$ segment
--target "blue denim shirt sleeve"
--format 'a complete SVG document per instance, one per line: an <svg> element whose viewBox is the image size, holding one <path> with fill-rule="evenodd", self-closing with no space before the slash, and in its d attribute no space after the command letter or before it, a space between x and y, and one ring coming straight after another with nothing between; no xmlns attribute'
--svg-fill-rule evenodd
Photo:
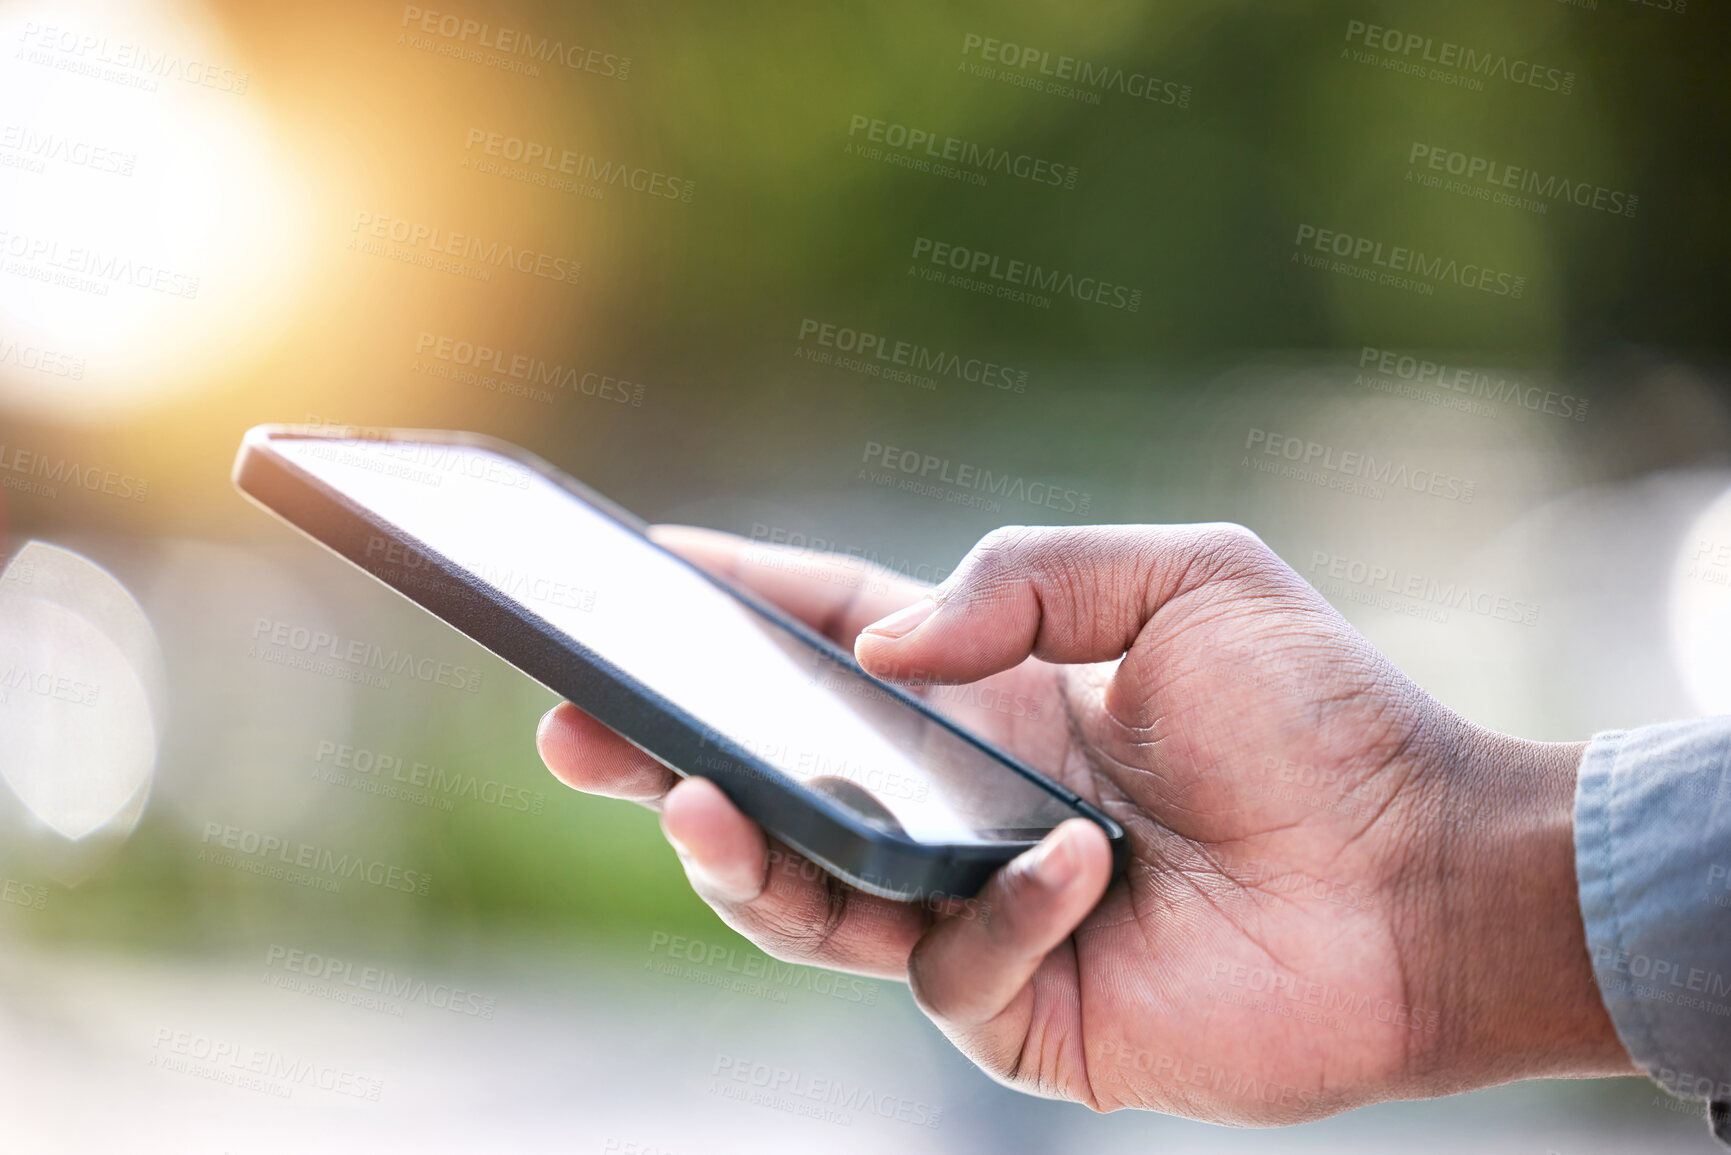
<svg viewBox="0 0 1731 1155"><path fill-rule="evenodd" d="M1587 943L1600 991L1618 1034L1634 1060L1673 1095L1707 1101L1714 1134L1731 1144L1731 717L1716 717L1601 733L1589 745L1579 772L1575 808L1576 868Z"/></svg>

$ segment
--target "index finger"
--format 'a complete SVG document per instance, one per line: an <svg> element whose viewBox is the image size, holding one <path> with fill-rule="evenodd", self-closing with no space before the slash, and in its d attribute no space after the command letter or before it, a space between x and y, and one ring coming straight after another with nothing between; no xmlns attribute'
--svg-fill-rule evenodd
<svg viewBox="0 0 1731 1155"><path fill-rule="evenodd" d="M774 545L704 528L668 525L651 528L651 538L704 570L751 591L848 648L864 626L922 596L924 585L861 558ZM655 808L679 778L668 766L567 702L547 714L537 735L542 756L557 777L569 785L585 792L630 800Z"/></svg>

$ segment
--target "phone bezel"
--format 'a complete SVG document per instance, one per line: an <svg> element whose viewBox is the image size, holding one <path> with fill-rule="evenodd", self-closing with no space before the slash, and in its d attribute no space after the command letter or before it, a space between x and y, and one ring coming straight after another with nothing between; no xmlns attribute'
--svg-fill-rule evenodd
<svg viewBox="0 0 1731 1155"><path fill-rule="evenodd" d="M289 439L352 443L394 442L475 447L538 474L639 537L675 564L684 567L840 663L844 668L938 724L1106 830L1119 868L1128 854L1123 828L1096 807L943 716L900 687L870 678L843 648L757 596L712 575L652 541L642 520L530 451L488 435L455 431L268 424L248 429L236 459L232 480L241 494L610 727L682 776L698 773L713 780L749 816L792 848L867 892L895 899L974 895L995 870L1035 842L940 843L919 841L868 824L850 809L798 782L745 749L710 732L698 719L541 617L274 451L272 442ZM414 576L373 556L380 536L411 549L419 559Z"/></svg>

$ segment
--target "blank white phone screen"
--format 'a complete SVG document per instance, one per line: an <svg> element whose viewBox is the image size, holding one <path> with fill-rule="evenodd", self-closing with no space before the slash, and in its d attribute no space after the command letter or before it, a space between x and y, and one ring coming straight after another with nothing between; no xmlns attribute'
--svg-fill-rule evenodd
<svg viewBox="0 0 1731 1155"><path fill-rule="evenodd" d="M1074 813L1068 806L968 742L888 694L877 683L764 616L552 480L487 448L437 443L280 437L270 443L290 463L351 499L419 544L490 585L647 689L696 718L707 734L742 747L784 774L847 805L863 817L920 841L966 843L1032 839ZM399 548L397 562L425 561L425 555Z"/></svg>

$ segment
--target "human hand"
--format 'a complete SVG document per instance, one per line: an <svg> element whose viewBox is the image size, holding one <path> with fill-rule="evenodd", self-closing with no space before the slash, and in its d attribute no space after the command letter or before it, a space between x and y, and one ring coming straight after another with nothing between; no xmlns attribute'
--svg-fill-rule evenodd
<svg viewBox="0 0 1731 1155"><path fill-rule="evenodd" d="M711 531L663 526L656 538L700 565L753 590L847 646L875 677L911 682L942 711L1100 806L1127 829L1131 867L1108 891L1109 850L1098 826L1074 819L1000 872L964 911L888 901L848 887L770 840L708 780L679 776L566 703L544 718L538 742L549 767L572 787L656 806L696 890L727 922L777 958L909 981L922 1010L979 1066L1010 1086L1107 1110L1131 1105L1229 1123L1291 1123L1383 1099L1431 1096L1526 1076L1631 1073L1594 984L1577 906L1572 839L1573 782L1581 747L1524 742L1476 728L1419 690L1248 530L1223 525L1005 529L988 536L936 591L850 558L786 551Z"/></svg>

